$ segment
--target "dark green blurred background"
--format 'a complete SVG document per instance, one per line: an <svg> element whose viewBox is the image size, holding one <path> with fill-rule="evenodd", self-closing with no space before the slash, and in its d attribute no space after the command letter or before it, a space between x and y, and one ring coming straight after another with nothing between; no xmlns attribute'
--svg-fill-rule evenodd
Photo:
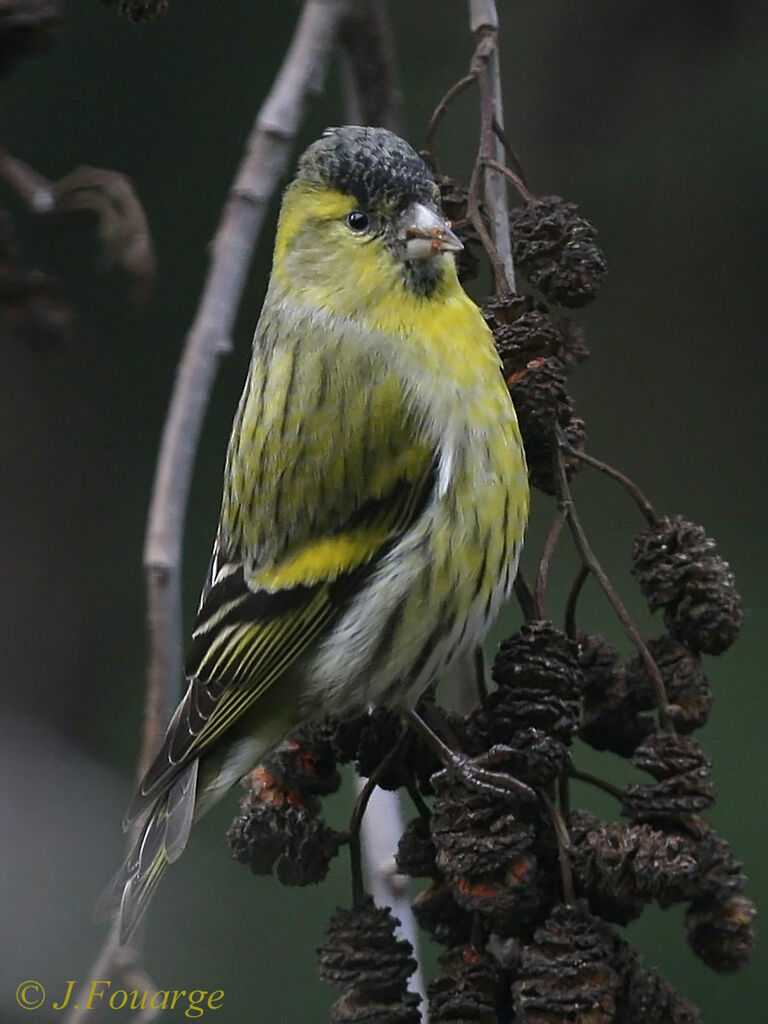
<svg viewBox="0 0 768 1024"><path fill-rule="evenodd" d="M21 980L35 977L59 999L66 979L83 978L102 933L90 920L95 897L121 858L120 817L131 787L143 698L145 647L141 545L156 452L176 364L206 271L206 250L253 117L274 75L298 11L296 2L174 0L165 19L137 28L93 0L68 0L56 47L0 82L0 141L11 152L56 179L81 162L118 169L132 178L148 212L159 259L159 287L144 313L131 312L123 282L96 272L97 246L87 224L36 224L5 185L0 204L12 210L30 253L61 274L78 311L75 337L64 347L39 353L10 336L0 336L1 543L0 624L4 692L0 750L3 820L0 1016L20 1021L12 993ZM702 521L735 569L748 612L743 636L733 652L708 662L717 701L703 740L714 761L719 800L710 817L745 859L754 900L767 904L764 664L768 658L765 564L766 245L768 202L766 12L759 0L724 3L645 0L501 2L506 121L535 191L573 198L598 228L612 268L600 299L581 316L593 354L573 385L593 450L640 480L658 507ZM333 996L315 977L314 949L333 906L348 899L348 871L342 856L323 887L295 891L252 876L230 860L223 835L237 804L234 796L202 825L164 886L150 919L148 964L160 987L225 989L223 1022L322 1021ZM236 331L236 352L222 365L198 457L185 549L185 615L194 610L218 511L222 457L268 272L274 209L258 251ZM408 136L417 146L436 98L464 71L470 51L464 2L393 2ZM651 910L631 932L648 959L703 1008L706 1024L764 1020L767 987L758 962L736 977L715 977L687 949L680 912ZM659 631L635 596L628 573L629 540L641 523L629 501L604 481L583 473L574 490L594 544L646 630ZM466 173L476 140L474 96L459 100L439 139L445 167ZM344 118L337 67L324 97L311 108L299 146ZM590 590L584 606L584 624L620 636L604 603ZM625 766L579 750L580 763L620 778ZM550 610L559 614L569 558L556 571ZM530 544L540 538L547 507L537 502ZM609 814L614 809L577 790L576 799ZM343 819L343 797L331 812ZM33 1019L57 1019L43 1009Z"/></svg>

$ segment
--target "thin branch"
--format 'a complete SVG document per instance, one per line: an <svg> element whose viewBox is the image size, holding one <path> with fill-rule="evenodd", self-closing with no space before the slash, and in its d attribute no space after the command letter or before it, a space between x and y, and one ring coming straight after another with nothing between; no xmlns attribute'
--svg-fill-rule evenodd
<svg viewBox="0 0 768 1024"><path fill-rule="evenodd" d="M148 605L150 652L141 772L158 748L171 711L176 702L182 673L181 656L180 568L183 527L191 475L201 427L219 360L231 347L230 333L239 305L250 258L270 200L290 158L292 144L310 98L319 91L345 6L345 0L306 0L294 36L275 81L257 117L212 246L211 265L193 325L187 337L164 430L151 501L144 552Z"/></svg>
<svg viewBox="0 0 768 1024"><path fill-rule="evenodd" d="M250 259L271 197L287 165L292 144L310 98L319 91L347 0L306 0L292 40L273 85L260 110L246 145L246 150L213 241L210 267L197 313L186 340L163 433L150 508L144 551L149 623L149 661L142 740L137 775L143 775L161 743L167 721L176 702L182 671L180 565L184 519L191 476L200 430L220 357L231 348L230 333L237 312ZM118 974L127 954L119 945L116 922L111 928L86 984L95 979L109 980ZM81 1024L83 1010L73 1010L62 1024ZM131 963L138 970L139 952L135 946Z"/></svg>
<svg viewBox="0 0 768 1024"><path fill-rule="evenodd" d="M636 646L646 670L653 683L656 696L660 728L667 730L672 728L668 713L668 699L665 686L658 666L624 604L592 550L573 503L560 443L563 433L558 429L558 441L556 445L555 458L558 492L561 499L568 507L568 521L574 540L575 545L584 564L597 579L627 634Z"/></svg>
<svg viewBox="0 0 768 1024"><path fill-rule="evenodd" d="M467 193L467 216L478 235L493 269L496 291L504 297L515 292L514 267L512 257L506 185L485 162L491 159L503 160L504 147L494 127L503 132L503 113L497 44L498 17L494 0L469 0L469 22L476 43L468 74L452 86L437 105L427 128L426 149L432 164L436 166L433 150L434 134L450 103L476 81L480 92L481 126L479 146ZM490 233L486 224L486 215L490 226Z"/></svg>
<svg viewBox="0 0 768 1024"><path fill-rule="evenodd" d="M538 613L533 593L526 581L520 568L518 569L514 583L514 591L522 611L527 621L537 620Z"/></svg>
<svg viewBox="0 0 768 1024"><path fill-rule="evenodd" d="M484 164L502 174L515 188L523 199L528 203L533 203L537 201L537 197L529 190L522 178L508 167L491 158L485 158Z"/></svg>
<svg viewBox="0 0 768 1024"><path fill-rule="evenodd" d="M400 794L375 787L370 795L366 812L362 819L362 830L367 871L371 893L377 906L389 906L395 918L401 922L396 931L400 937L407 939L413 948L417 966L409 981L409 989L419 994L426 1006L426 990L420 962L418 929L411 907L411 883L409 878L397 871L395 855L400 838L405 830ZM361 789L364 785L363 780L358 778L357 783Z"/></svg>
<svg viewBox="0 0 768 1024"><path fill-rule="evenodd" d="M582 564L578 571L573 584L569 592L565 609L564 624L565 632L570 638L575 640L577 635L576 614L577 603L585 582L589 578L590 570L586 565Z"/></svg>
<svg viewBox="0 0 768 1024"><path fill-rule="evenodd" d="M62 1024L82 1024L93 1019L93 1007L89 1007L89 998L92 992L92 983L96 981L109 981L118 976L126 985L139 991L153 993L157 991L157 987L140 963L141 953L134 939L130 945L120 946L119 941L119 922L117 918L112 924L101 951L89 971L87 979L81 985L75 1002L70 1006ZM133 1019L132 1024L148 1024L160 1015L160 1009L147 1006ZM140 979L140 984L131 985L131 980Z"/></svg>
<svg viewBox="0 0 768 1024"><path fill-rule="evenodd" d="M393 763L405 753L412 738L408 726L404 724L398 739L374 769L369 778L364 781L357 776L358 795L354 806L349 828L349 839L351 863L353 906L360 905L365 894L363 882L361 844L361 828L364 822L367 807L379 780ZM398 806L394 827L398 828L397 839L401 835L404 828ZM374 862L373 881L378 881L378 863ZM374 834L368 837L378 846ZM391 857L394 853L394 847L388 851Z"/></svg>
<svg viewBox="0 0 768 1024"><path fill-rule="evenodd" d="M576 448L565 442L563 448L568 454L603 473L616 481L627 490L647 520L650 526L654 527L659 524L659 517L654 507L637 484L622 472L580 449Z"/></svg>
<svg viewBox="0 0 768 1024"><path fill-rule="evenodd" d="M474 73L469 73L450 87L437 104L431 117L426 130L424 147L429 155L431 164L436 167L437 163L434 153L434 138L438 127L453 100L465 91L478 80Z"/></svg>
<svg viewBox="0 0 768 1024"><path fill-rule="evenodd" d="M470 28L477 42L472 69L478 73L478 82L481 94L482 116L481 154L483 159L504 160L504 145L493 130L496 123L503 130L504 120L498 47L498 15L495 0L469 0ZM490 168L484 167L484 196L485 206L490 222L492 237L505 273L507 291L515 292L515 279L509 227L509 214L505 182Z"/></svg>
<svg viewBox="0 0 768 1024"><path fill-rule="evenodd" d="M358 792L348 831L350 852L352 890L352 906L356 907L362 904L365 893L362 865L361 829L366 808L376 786L376 773L365 779L356 775L356 784Z"/></svg>
<svg viewBox="0 0 768 1024"><path fill-rule="evenodd" d="M339 35L345 84L345 93L347 124L383 126L397 133L401 132L401 96L397 74L394 38L386 0L358 0L344 18Z"/></svg>
<svg viewBox="0 0 768 1024"><path fill-rule="evenodd" d="M505 268L496 245L488 231L481 209L480 202L479 187L482 170L482 157L479 153L470 179L467 195L467 215L479 237L493 270L496 289L500 295L509 295L511 292Z"/></svg>
<svg viewBox="0 0 768 1024"><path fill-rule="evenodd" d="M102 948L88 972L87 979L80 987L76 1003L71 1006L66 1016L63 1020L63 1024L80 1024L91 1017L91 1011L86 1007L92 981L101 980L109 980L114 976L119 947L118 937L119 931L119 924L117 920L112 925Z"/></svg>
<svg viewBox="0 0 768 1024"><path fill-rule="evenodd" d="M410 798L414 805L420 817L426 821L429 821L431 817L431 812L428 806L419 792L418 787L412 778L406 784L406 789Z"/></svg>
<svg viewBox="0 0 768 1024"><path fill-rule="evenodd" d="M545 790L539 790L538 795L545 805L554 829L558 851L564 900L568 904L573 904L576 898L570 857L571 843L568 829L560 810Z"/></svg>
<svg viewBox="0 0 768 1024"><path fill-rule="evenodd" d="M624 793L620 788L590 773L571 768L568 772L568 777L591 785L607 793L621 802L624 798Z"/></svg>
<svg viewBox="0 0 768 1024"><path fill-rule="evenodd" d="M544 604L549 570L562 530L567 518L567 509L561 506L557 510L544 544L542 554L539 561L533 595L537 618L541 619L545 618Z"/></svg>
<svg viewBox="0 0 768 1024"><path fill-rule="evenodd" d="M513 167L521 182L528 188L527 179L520 159L511 144L507 136L503 127L494 118L493 128L494 132L503 145L507 160Z"/></svg>
<svg viewBox="0 0 768 1024"><path fill-rule="evenodd" d="M129 1024L147 1024L158 1017L162 1010L151 1006L153 998L158 992L157 987L143 968L136 966L130 966L123 971L123 979L129 991L141 992L146 997L147 1005L132 1018Z"/></svg>

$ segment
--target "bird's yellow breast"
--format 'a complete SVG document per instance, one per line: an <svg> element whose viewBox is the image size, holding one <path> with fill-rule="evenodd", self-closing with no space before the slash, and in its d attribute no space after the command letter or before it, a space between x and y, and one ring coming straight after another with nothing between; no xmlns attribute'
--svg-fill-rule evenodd
<svg viewBox="0 0 768 1024"><path fill-rule="evenodd" d="M292 436L310 437L301 448L302 467L289 470L303 485L294 489L304 502L314 493L313 446L317 439L319 460L334 435L339 457L326 462L321 487L353 504L364 461L381 460L366 483L367 493L384 493L391 481L404 473L396 459L413 458L421 466L430 448L438 454L438 496L430 532L435 578L457 586L456 598L466 610L479 589L488 592L504 574L520 544L528 509L527 472L517 421L490 332L479 311L459 285L452 255L434 254L441 274L428 296L407 287L402 264L380 238L356 236L345 224L346 214L356 206L353 197L295 182L286 193L279 221L272 280L264 314L265 334L279 333L282 341L267 359L268 347L258 341L254 355L256 376L266 373L270 405L246 406L241 436L249 439L247 466L253 462L253 441L264 435L255 447L273 452L268 462L281 475L290 451L285 444ZM287 400L289 384L278 388L279 357L286 362L285 379L310 399L324 376L324 409L294 403L286 419L281 412L282 438L278 446L268 412ZM257 536L271 518L261 502L243 531L247 546L259 547ZM388 454L382 448L392 437L398 441ZM342 438L336 433L339 416L345 421Z"/></svg>

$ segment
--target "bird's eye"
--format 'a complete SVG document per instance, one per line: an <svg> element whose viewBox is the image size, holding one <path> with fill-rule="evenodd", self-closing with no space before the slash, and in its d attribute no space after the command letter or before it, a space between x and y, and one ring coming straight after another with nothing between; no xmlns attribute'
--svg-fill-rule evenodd
<svg viewBox="0 0 768 1024"><path fill-rule="evenodd" d="M352 231L359 232L365 231L369 227L370 221L368 215L362 211L358 210L353 210L346 216L346 224Z"/></svg>

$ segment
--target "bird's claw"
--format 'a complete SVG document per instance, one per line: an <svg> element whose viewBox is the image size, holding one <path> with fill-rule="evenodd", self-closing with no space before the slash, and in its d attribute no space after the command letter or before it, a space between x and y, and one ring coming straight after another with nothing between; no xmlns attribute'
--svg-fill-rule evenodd
<svg viewBox="0 0 768 1024"><path fill-rule="evenodd" d="M538 799L535 791L525 783L508 773L491 770L479 764L477 759L462 753L454 752L446 767L448 771L467 786L478 791L488 793L502 799L509 800L511 796L532 800ZM492 754L498 749L494 747L488 754Z"/></svg>

